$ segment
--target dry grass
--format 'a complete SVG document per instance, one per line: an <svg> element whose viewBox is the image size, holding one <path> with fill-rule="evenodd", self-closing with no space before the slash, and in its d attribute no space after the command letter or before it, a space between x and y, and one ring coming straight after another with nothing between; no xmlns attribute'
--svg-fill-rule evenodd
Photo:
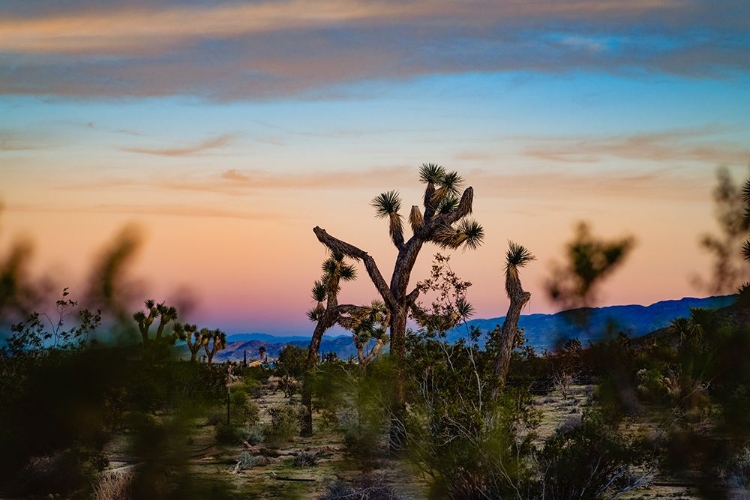
<svg viewBox="0 0 750 500"><path fill-rule="evenodd" d="M133 477L132 471L119 469L121 470L112 470L103 472L100 477L99 481L94 488L93 497L94 500L126 500L130 499L130 488Z"/></svg>

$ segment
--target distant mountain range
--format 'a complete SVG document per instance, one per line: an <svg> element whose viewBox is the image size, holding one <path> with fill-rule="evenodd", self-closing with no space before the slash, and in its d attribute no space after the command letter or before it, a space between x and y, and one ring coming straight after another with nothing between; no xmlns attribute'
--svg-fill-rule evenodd
<svg viewBox="0 0 750 500"><path fill-rule="evenodd" d="M703 298L687 298L663 301L648 306L630 305L580 309L551 314L540 314L522 315L519 320L519 328L524 329L524 335L530 345L538 350L551 349L559 342L577 337L585 346L589 341L594 342L603 339L608 332L618 333L622 332L631 337L639 337L668 326L674 318L690 316L690 308L719 309L733 304L736 298L732 295ZM502 326L505 317L489 319L477 319L468 321L467 325L476 327L486 333L491 331L498 325ZM466 327L460 327L449 332L449 339L454 340L466 335ZM579 317L585 317L587 321L585 327L575 321Z"/></svg>
<svg viewBox="0 0 750 500"><path fill-rule="evenodd" d="M622 332L631 337L639 337L667 326L673 319L690 315L690 308L704 308L717 309L732 305L735 295L703 298L688 298L658 302L649 306L631 305L581 309L553 314L541 314L521 315L518 326L524 329L524 335L530 345L539 351L553 349L557 343L572 338L577 338L584 344L602 339L608 331L615 333ZM228 360L242 361L246 352L248 360L259 359L259 348L264 347L269 358L276 358L283 347L289 344L306 348L311 340L309 336L278 337L263 333L247 333L228 336L226 349L217 353L215 360L220 362ZM320 350L321 354L335 352L342 360L358 354L350 336L345 335L334 337L324 336ZM504 322L504 317L487 319L476 319L468 322L467 326L475 326L486 334ZM468 328L461 326L449 332L448 337L452 341L465 336ZM571 320L579 316L584 312L588 321L585 327Z"/></svg>

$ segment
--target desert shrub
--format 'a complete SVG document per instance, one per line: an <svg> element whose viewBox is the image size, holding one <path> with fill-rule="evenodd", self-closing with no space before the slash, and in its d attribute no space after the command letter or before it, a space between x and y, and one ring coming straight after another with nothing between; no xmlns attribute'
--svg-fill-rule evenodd
<svg viewBox="0 0 750 500"><path fill-rule="evenodd" d="M241 429L242 437L244 441L251 445L255 445L263 441L264 437L263 430L261 426L256 425L254 426L248 427Z"/></svg>
<svg viewBox="0 0 750 500"><path fill-rule="evenodd" d="M289 441L299 433L300 425L300 411L295 405L279 405L269 408L268 412L271 418L271 423L265 429L264 435L268 444L272 446L276 446Z"/></svg>
<svg viewBox="0 0 750 500"><path fill-rule="evenodd" d="M48 455L32 458L25 466L22 474L23 480L26 484L23 490L27 493L35 493L40 494L52 492L64 494L69 494L75 490L85 487L92 483L95 476L105 468L108 462L105 456L99 452L74 447L63 451L59 451Z"/></svg>
<svg viewBox="0 0 750 500"><path fill-rule="evenodd" d="M228 425L224 422L223 422L216 425L215 434L216 441L221 444L230 445L235 445L242 444L244 440L244 428L233 425Z"/></svg>
<svg viewBox="0 0 750 500"><path fill-rule="evenodd" d="M215 426L222 423L226 423L226 411L219 410L212 412L208 415L207 420L207 425Z"/></svg>
<svg viewBox="0 0 750 500"><path fill-rule="evenodd" d="M132 474L128 472L111 472L107 473L102 473L94 486L92 500L129 500L131 497L131 490Z"/></svg>
<svg viewBox="0 0 750 500"><path fill-rule="evenodd" d="M366 476L351 483L339 480L334 481L327 485L326 490L319 498L319 500L399 500L399 497L391 486L385 484L382 476Z"/></svg>
<svg viewBox="0 0 750 500"><path fill-rule="evenodd" d="M654 368L641 368L636 374L638 383L637 388L638 394L646 400L656 402L667 401L674 396L679 395L679 388L675 381L668 377L662 374L661 370Z"/></svg>
<svg viewBox="0 0 750 500"><path fill-rule="evenodd" d="M295 458L293 462L294 466L299 467L311 467L316 466L320 456L320 454L316 452L301 451Z"/></svg>
<svg viewBox="0 0 750 500"><path fill-rule="evenodd" d="M616 429L605 424L602 415L597 413L586 413L583 418L580 425L564 428L547 440L538 456L539 479L535 481L531 488L534 497L597 499L613 498L619 493L644 484L653 468L653 456L645 442L627 437ZM636 466L640 472L635 475Z"/></svg>
<svg viewBox="0 0 750 500"><path fill-rule="evenodd" d="M392 380L395 375L393 364L386 359L376 359L368 364L365 374L349 373L346 395L338 413L339 428L343 435L347 453L365 469L376 465L376 461L382 456L387 442L387 432L390 414L386 402L391 401L393 388Z"/></svg>
<svg viewBox="0 0 750 500"><path fill-rule="evenodd" d="M250 399L244 388L237 387L232 389L230 393L230 422L235 425L254 425L258 423L260 416L260 410L258 404L254 401Z"/></svg>
<svg viewBox="0 0 750 500"><path fill-rule="evenodd" d="M407 423L409 456L412 462L430 478L430 498L468 499L520 497L527 498L526 491L532 472L528 458L532 456L533 431L538 419L536 412L532 411L531 396L522 388L507 386L494 398L492 394L493 385L494 356L478 349L476 334L469 341L448 342L443 336L417 335L412 338L410 360L412 399Z"/></svg>
<svg viewBox="0 0 750 500"><path fill-rule="evenodd" d="M253 455L246 451L243 451L238 458L237 467L236 465L237 470L247 470L256 467L268 465L269 461L267 457L260 455Z"/></svg>

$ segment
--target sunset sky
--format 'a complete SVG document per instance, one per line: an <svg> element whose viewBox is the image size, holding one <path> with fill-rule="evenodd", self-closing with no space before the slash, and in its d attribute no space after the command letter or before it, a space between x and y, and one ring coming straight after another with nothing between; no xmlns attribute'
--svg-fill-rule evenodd
<svg viewBox="0 0 750 500"><path fill-rule="evenodd" d="M384 190L399 189L406 209L420 200L417 166L430 161L461 173L475 190L474 216L485 227L486 239L478 251L454 252L450 263L462 278L474 282L468 294L480 318L503 316L507 310L502 263L508 239L524 244L539 258L521 274L525 288L533 293L527 313L554 312L542 289L552 260L559 260L576 221L585 220L604 238L633 234L638 242L631 259L603 288L599 304L649 303L686 296L706 296L690 279L708 273L709 258L698 248L699 235L714 230L711 193L717 167L728 166L738 181L750 167L750 1L644 0L486 0L148 1L144 0L40 2L3 0L0 11L0 258L18 237L35 242L34 273L48 276L77 295L96 255L126 224L136 223L145 237L131 276L143 281L145 297L174 304L189 289L199 306L183 319L229 332L309 333L310 288L327 253L311 231L317 225L371 253L388 277L395 257L385 220L376 219L369 201ZM361 266L358 281L342 287L342 302L367 303L377 294ZM412 281L424 277L437 247L425 246Z"/></svg>

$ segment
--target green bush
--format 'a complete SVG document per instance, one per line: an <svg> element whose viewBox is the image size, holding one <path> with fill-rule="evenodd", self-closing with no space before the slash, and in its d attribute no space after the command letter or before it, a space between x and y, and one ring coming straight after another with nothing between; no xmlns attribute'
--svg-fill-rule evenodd
<svg viewBox="0 0 750 500"><path fill-rule="evenodd" d="M295 405L279 405L269 409L268 412L271 418L271 424L265 428L264 435L268 444L272 446L278 446L289 441L294 437L298 435L300 431L300 410Z"/></svg>
<svg viewBox="0 0 750 500"><path fill-rule="evenodd" d="M558 433L546 441L539 455L539 469L541 477L532 488L539 497L543 495L552 498L575 498L595 500L615 497L617 493L628 490L640 484L645 479L653 464L649 447L643 442L627 437L615 428L606 425L601 414L589 413L584 415L580 425ZM633 474L637 467L640 475Z"/></svg>
<svg viewBox="0 0 750 500"><path fill-rule="evenodd" d="M232 425L228 425L224 422L216 425L215 436L218 443L228 445L237 445L243 443L244 437L243 428Z"/></svg>
<svg viewBox="0 0 750 500"><path fill-rule="evenodd" d="M260 410L258 404L254 401L250 399L244 388L233 388L230 393L230 422L234 425L254 425L259 422L260 414Z"/></svg>
<svg viewBox="0 0 750 500"><path fill-rule="evenodd" d="M252 427L242 428L241 431L242 437L244 441L251 445L255 445L263 441L264 439L263 429L257 425Z"/></svg>

